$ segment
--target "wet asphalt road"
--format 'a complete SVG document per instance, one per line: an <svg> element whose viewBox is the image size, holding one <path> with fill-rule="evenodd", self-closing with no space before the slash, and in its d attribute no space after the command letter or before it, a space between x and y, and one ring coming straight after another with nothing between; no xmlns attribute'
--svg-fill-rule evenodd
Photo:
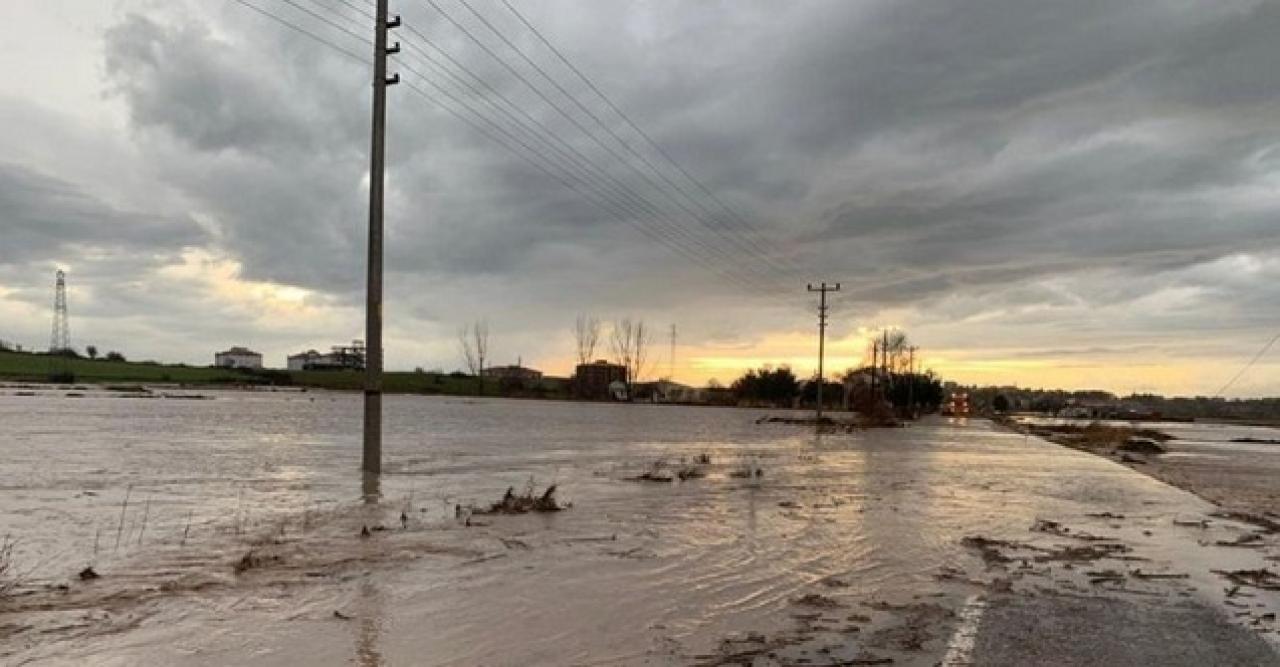
<svg viewBox="0 0 1280 667"><path fill-rule="evenodd" d="M1029 665L1052 665L1057 667L1119 665L1158 665L1162 667L1201 667L1211 665L1254 666L1280 665L1280 655L1258 635L1225 619L1219 612L1194 603L1086 597L1050 596L1033 598L1006 596L988 600L979 622L968 664L995 667L1021 667Z"/></svg>

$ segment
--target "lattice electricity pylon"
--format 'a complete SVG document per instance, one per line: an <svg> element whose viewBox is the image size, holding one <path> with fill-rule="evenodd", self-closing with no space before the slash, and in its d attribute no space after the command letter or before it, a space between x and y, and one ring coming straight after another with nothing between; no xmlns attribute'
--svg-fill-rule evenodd
<svg viewBox="0 0 1280 667"><path fill-rule="evenodd" d="M66 294L66 279L64 270L57 270L56 275L54 309L54 313L50 346L50 352L59 352L71 349Z"/></svg>

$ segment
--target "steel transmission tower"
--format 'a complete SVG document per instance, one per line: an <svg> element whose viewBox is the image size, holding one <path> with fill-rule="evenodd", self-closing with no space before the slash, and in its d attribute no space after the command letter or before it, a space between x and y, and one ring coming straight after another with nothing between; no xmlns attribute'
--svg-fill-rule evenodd
<svg viewBox="0 0 1280 667"><path fill-rule="evenodd" d="M49 352L54 353L71 350L66 294L66 273L60 269L56 272L55 289L54 312Z"/></svg>

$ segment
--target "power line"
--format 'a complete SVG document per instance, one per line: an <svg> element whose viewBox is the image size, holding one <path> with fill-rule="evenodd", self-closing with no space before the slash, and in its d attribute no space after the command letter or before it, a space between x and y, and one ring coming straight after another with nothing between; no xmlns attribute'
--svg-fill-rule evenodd
<svg viewBox="0 0 1280 667"><path fill-rule="evenodd" d="M318 34L296 24L280 16L248 2L244 0L231 0L289 29L299 33L366 65L372 65L371 61L367 57L358 54Z"/></svg>
<svg viewBox="0 0 1280 667"><path fill-rule="evenodd" d="M696 245L710 257L723 261L753 280L757 277L748 267L742 267L737 258L723 249L690 232L675 222L666 220L667 215L643 196L605 171L601 166L578 150L471 71L460 65L465 72L519 114L523 119L499 105L469 82L456 75L434 58L417 48L413 42L406 40L406 46L422 52L429 63L469 91L496 113L508 119L535 140L555 153L559 160L552 160L542 153L538 155L567 172L617 205L626 208L634 215L644 218L646 213L659 222L674 235ZM480 117L484 115L468 107ZM752 289L762 289L758 283ZM424 80L429 78L418 73Z"/></svg>
<svg viewBox="0 0 1280 667"><path fill-rule="evenodd" d="M554 134L549 128L533 119L525 112L525 116L540 126L547 134L586 161L596 170L598 180L602 177L612 182L614 187L623 190L623 204L618 202L616 193L606 198L616 205L627 209L631 215L644 216L643 212L636 214L636 208L646 211L659 222L665 223L665 234L681 238L671 239L677 243L697 243L700 252L713 260L718 259L729 265L730 269L717 271L722 275L736 275L738 282L755 291L771 291L768 280L762 277L763 282L757 282L756 274L739 266L738 259L723 249L690 232L675 222L665 220L665 214L651 202L609 174L601 167ZM403 69L418 76L429 85L516 142L528 151L557 168L572 172L519 139L464 101L446 91L429 77L405 63ZM450 71L417 45L406 39L405 44L421 54L438 69L470 89L473 93L496 111L503 112L492 101ZM414 33L460 68L514 108L519 108L480 77L463 66L437 45L433 44L421 32L409 27L410 32ZM292 0L283 0L331 26L366 43L368 39L330 18L299 6ZM508 117L524 128L526 132L554 150L572 165L589 174L587 170L536 132L507 113ZM345 20L352 20L315 0L311 1ZM705 264L707 259L698 258L695 263ZM600 188L588 183L588 187Z"/></svg>
<svg viewBox="0 0 1280 667"><path fill-rule="evenodd" d="M299 4L293 0L279 0L303 12L348 35L360 40L366 44L370 43L367 36L354 31L349 28L314 10Z"/></svg>
<svg viewBox="0 0 1280 667"><path fill-rule="evenodd" d="M707 209L687 192L658 169L649 159L639 152L596 114L584 105L579 99L566 89L521 49L498 28L466 0L458 0L462 5L514 52L607 133L628 152L636 158L665 183L707 214ZM703 227L714 233L719 233L700 216L668 193L641 171L637 169L638 173L667 199L690 215ZM757 255L759 259L774 269L779 270L766 253L752 248L738 237L720 233L721 237L732 242L737 242L740 248Z"/></svg>
<svg viewBox="0 0 1280 667"><path fill-rule="evenodd" d="M1276 333L1252 358L1229 380L1214 394L1214 397L1222 397L1225 392L1232 386L1264 356L1280 339L1280 333Z"/></svg>
<svg viewBox="0 0 1280 667"><path fill-rule="evenodd" d="M472 86L463 84L498 112L509 118L541 143L547 145L563 159L581 171L591 174L588 178L597 182L590 187L611 192L611 198L626 201L629 208L637 207L665 223L672 233L685 238L686 242L697 244L707 254L735 266L739 273L758 274L762 283L753 285L752 290L774 292L779 288L753 264L741 264L741 258L730 254L728 250L705 239L673 221L667 222L668 214L646 197L622 182L511 100L420 32L410 28L414 34L527 120L527 124L499 108ZM554 110L571 122L588 138L607 151L626 166L625 159L593 135L590 131L547 96L543 91L450 14L433 2L427 1L432 7L497 63L537 95ZM419 52L439 69L456 80L448 68L407 39L405 44ZM542 134L529 125L541 128Z"/></svg>
<svg viewBox="0 0 1280 667"><path fill-rule="evenodd" d="M609 97L534 25L507 0L500 0L505 7L527 28L571 71L616 114L684 177L706 195L731 217L737 220L750 231L754 231L754 226L717 196L704 184L691 174ZM759 251L767 254L767 250L759 246L750 236L745 236L746 240ZM798 270L798 266L790 265L790 270Z"/></svg>
<svg viewBox="0 0 1280 667"><path fill-rule="evenodd" d="M515 54L600 127L625 149L676 190L681 190L653 166L651 162L636 150L576 97L535 62L506 35L466 0L458 1ZM589 138L623 165L642 178L651 187L705 229L730 242L739 240L719 232L699 215L673 196L647 174L633 165L613 148L601 140L559 105L552 101L524 76L504 61L501 61L504 67L515 75ZM495 59L502 60L469 30L446 11L434 0L426 0L436 11ZM771 265L771 259L766 255L755 253L764 264Z"/></svg>
<svg viewBox="0 0 1280 667"><path fill-rule="evenodd" d="M722 269L711 264L717 257L707 250L706 242L671 222L666 226L652 229L636 218L638 209L646 209L661 222L664 214L645 198L609 176L618 188L624 188L631 199L619 199L617 195L612 197L588 190L584 190L553 170L567 171L563 165L556 162L518 138L411 66L403 65L404 70L415 75L442 95L474 116L480 119L539 159L547 162L551 168L545 166L478 124L470 118L433 97L416 85L408 86L415 93L467 124L487 138L533 166L574 192L582 196L590 203L689 260L731 282L755 291L773 291L766 285L762 287L755 274L743 273L740 268L732 264L733 258L721 251L719 258L730 263L730 269ZM286 27L367 65L369 60L332 41L285 18L242 0L234 1ZM282 1L333 28L366 44L370 43L369 38L358 33L328 16L300 5L293 0ZM688 241L672 234L671 229L680 232L687 238L702 243L702 249L687 245ZM548 134L580 156L577 150L540 124ZM463 66L433 43L433 47L457 66L465 70ZM496 89L468 69L468 74L496 93ZM573 175L573 179L595 188L579 176ZM449 70L435 61L436 67L447 74ZM543 144L549 143L530 130L531 135L540 139ZM511 106L519 108L505 96L501 96ZM480 95L490 106L497 109L489 99ZM589 163L601 172L605 171L594 163ZM428 40L414 28L413 33ZM415 46L417 51L426 55L425 51ZM345 20L349 17L336 14ZM578 164L580 170L587 169ZM533 85L526 80L526 85ZM491 52L492 57L499 58Z"/></svg>

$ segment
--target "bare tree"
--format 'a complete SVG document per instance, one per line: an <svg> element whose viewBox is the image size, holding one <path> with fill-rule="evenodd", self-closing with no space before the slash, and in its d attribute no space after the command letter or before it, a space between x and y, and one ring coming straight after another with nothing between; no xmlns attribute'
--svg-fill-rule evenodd
<svg viewBox="0 0 1280 667"><path fill-rule="evenodd" d="M489 346L489 330L487 321L479 320L470 326L464 325L459 332L459 340L461 352L465 363L469 371L478 378L478 392L482 395L484 390L483 374Z"/></svg>
<svg viewBox="0 0 1280 667"><path fill-rule="evenodd" d="M907 359L907 355L909 344L908 338L905 332L896 330L889 333L886 353L890 372L900 373L904 371Z"/></svg>
<svg viewBox="0 0 1280 667"><path fill-rule="evenodd" d="M598 318L579 315L575 323L574 333L577 356L580 365L589 363L594 360L595 350L598 344L601 331L601 324Z"/></svg>
<svg viewBox="0 0 1280 667"><path fill-rule="evenodd" d="M650 338L650 334L642 320L633 321L628 317L614 323L611 332L611 345L616 363L624 367L629 397L634 383L639 380L646 368Z"/></svg>

